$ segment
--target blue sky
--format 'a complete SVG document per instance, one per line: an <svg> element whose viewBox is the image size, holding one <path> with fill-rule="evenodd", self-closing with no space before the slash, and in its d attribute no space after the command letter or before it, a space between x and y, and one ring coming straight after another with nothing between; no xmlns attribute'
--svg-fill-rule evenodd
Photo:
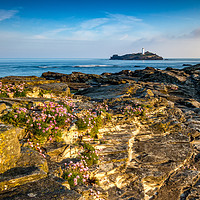
<svg viewBox="0 0 200 200"><path fill-rule="evenodd" d="M157 53L165 58L176 57L196 58L200 57L200 0L170 0L166 1L146 0L125 0L121 1L113 0L86 0L80 1L56 0L0 0L0 57L3 58L108 58L113 54L122 54L141 51L142 46L147 50Z"/></svg>

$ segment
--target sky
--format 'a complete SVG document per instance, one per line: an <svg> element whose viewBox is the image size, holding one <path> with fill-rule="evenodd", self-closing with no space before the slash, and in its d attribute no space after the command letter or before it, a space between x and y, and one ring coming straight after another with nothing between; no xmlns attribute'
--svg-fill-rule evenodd
<svg viewBox="0 0 200 200"><path fill-rule="evenodd" d="M200 58L200 0L136 0L75 0L71 1L67 0L0 0L0 58L108 58L114 54L123 55L121 54L141 52L142 47L151 52L157 53L165 58Z"/></svg>

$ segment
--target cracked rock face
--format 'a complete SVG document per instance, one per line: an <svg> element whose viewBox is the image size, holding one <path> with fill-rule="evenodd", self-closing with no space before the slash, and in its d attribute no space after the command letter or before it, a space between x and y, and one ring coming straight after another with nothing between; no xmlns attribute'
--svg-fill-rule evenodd
<svg viewBox="0 0 200 200"><path fill-rule="evenodd" d="M185 185L190 185L193 179L197 179L199 173L197 169L191 164L191 160L194 154L194 150L191 145L191 142L187 134L187 127L181 127L180 123L182 123L183 117L183 113L167 101L161 101L159 106L150 112L147 120L125 121L130 125L121 125L126 123L123 121L119 122L118 130L105 130L105 137L107 141L106 145L102 146L102 153L104 157L99 167L99 170L96 175L100 179L100 183L103 188L108 191L108 199L148 199L152 198L163 199L179 199L180 195L183 195ZM177 176L180 186L175 191L179 190L179 193L173 196L173 190L171 185L170 187L172 198L167 191L169 190L170 179ZM179 173L182 178L179 179ZM111 134L107 135L106 132ZM99 144L98 148L101 148ZM189 166L191 169L189 172Z"/></svg>
<svg viewBox="0 0 200 200"><path fill-rule="evenodd" d="M96 105L94 100L106 102L112 115L111 121L101 128L98 132L99 137L90 144L97 150L101 149L100 153L101 159L98 163L90 168L90 173L100 181L98 186L79 185L71 189L66 180L62 180L62 168L65 162L70 162L73 152L73 159L76 159L77 153L79 147L69 144L70 139L66 139L64 144L57 144L46 146L47 158L42 158L35 152L30 149L28 153L26 148L20 149L18 138L16 131L9 126L5 125L0 126L1 134L0 136L6 140L6 146L10 145L9 150L0 155L1 160L5 153L16 154L16 160L13 160L17 167L9 164L1 165L1 167L8 166L1 172L5 175L0 181L5 185L5 181L11 181L12 182L21 180L19 175L23 176L27 182L15 187L11 186L2 192L1 195L5 200L11 198L16 200L35 199L81 199L91 200L95 198L90 195L90 190L98 189L101 193L100 197L107 200L147 200L151 199L158 200L189 200L200 199L200 119L199 102L200 98L199 93L199 66L180 70L170 69L162 71L150 68L143 70L137 70L134 72L126 70L117 74L91 75L86 76L81 73L74 73L63 78L64 74L55 74L47 73L49 80L52 75L54 79L62 79L65 83L68 77L76 83L86 81L90 88L79 93L82 95L90 97L94 101L90 101L86 98L79 101L80 96L75 96L76 100L73 100L78 108L90 109ZM144 105L145 111L145 115L129 116L124 115L122 110L128 105ZM69 130L65 130L65 134L72 137L77 128L72 126ZM98 87L92 87L95 81L99 83ZM10 178L12 174L18 173L17 176ZM45 88L47 83L43 79ZM18 103L23 100L17 99ZM1 146L4 145L0 139ZM14 152L12 145L16 148ZM12 102L17 101L12 98Z"/></svg>

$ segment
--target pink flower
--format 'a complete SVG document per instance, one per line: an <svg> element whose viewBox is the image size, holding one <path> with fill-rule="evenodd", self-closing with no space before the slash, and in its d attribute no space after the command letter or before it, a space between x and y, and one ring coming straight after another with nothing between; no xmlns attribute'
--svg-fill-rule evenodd
<svg viewBox="0 0 200 200"><path fill-rule="evenodd" d="M43 154L41 155L45 158L47 157Z"/></svg>
<svg viewBox="0 0 200 200"><path fill-rule="evenodd" d="M74 178L74 185L77 185L77 178Z"/></svg>

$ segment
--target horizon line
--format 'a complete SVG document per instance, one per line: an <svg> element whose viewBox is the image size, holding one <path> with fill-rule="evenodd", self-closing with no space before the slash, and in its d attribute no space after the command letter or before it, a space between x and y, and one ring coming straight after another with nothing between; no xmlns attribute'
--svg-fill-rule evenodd
<svg viewBox="0 0 200 200"><path fill-rule="evenodd" d="M89 58L83 57L76 57L78 58L72 57L53 57L55 58L49 57L32 57L34 58L30 57L0 57L0 59L106 59L110 60L110 58L105 58L101 57L103 58L87 57ZM163 60L170 59L200 59L200 57L163 57ZM128 60L124 60L122 61L126 61ZM131 61L133 60L129 60L127 61ZM152 60L147 60L150 61ZM154 61L153 59L152 61Z"/></svg>

